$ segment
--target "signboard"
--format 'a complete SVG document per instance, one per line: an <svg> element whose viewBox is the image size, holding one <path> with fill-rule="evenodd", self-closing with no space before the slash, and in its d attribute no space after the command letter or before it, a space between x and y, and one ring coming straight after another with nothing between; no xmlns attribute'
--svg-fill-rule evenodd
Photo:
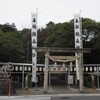
<svg viewBox="0 0 100 100"><path fill-rule="evenodd" d="M81 27L82 29L81 24L81 18L79 14L75 14L77 15L74 15L74 27L75 35L74 33L75 37L75 48L82 48L82 32L80 31L82 31Z"/></svg>
<svg viewBox="0 0 100 100"><path fill-rule="evenodd" d="M32 20L31 18L32 25L31 32L31 36L32 50L32 82L36 82L36 70L37 58L37 54L35 50L35 49L37 46L37 13L32 13L31 16Z"/></svg>
<svg viewBox="0 0 100 100"><path fill-rule="evenodd" d="M75 42L75 48L83 48L82 41L82 26L80 14L75 14L74 17L74 28ZM79 81L79 62L80 61L76 60L76 70L77 78ZM75 53L75 56L80 56L80 53Z"/></svg>
<svg viewBox="0 0 100 100"><path fill-rule="evenodd" d="M74 84L74 76L72 75L68 75L68 84Z"/></svg>

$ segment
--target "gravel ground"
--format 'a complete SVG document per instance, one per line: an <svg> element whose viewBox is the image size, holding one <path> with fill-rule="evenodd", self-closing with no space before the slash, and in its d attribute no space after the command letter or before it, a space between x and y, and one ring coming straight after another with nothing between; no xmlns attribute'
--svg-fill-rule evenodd
<svg viewBox="0 0 100 100"><path fill-rule="evenodd" d="M75 94L79 94L80 93L79 89L75 88L71 88L58 86L51 86L53 87L49 87L48 90L47 94L73 94L71 93ZM23 90L21 89L16 90L16 95L43 95L44 94L43 91L43 87L36 87L38 88L24 89ZM100 90L98 89L85 88L84 90L84 94L96 94L94 93L99 94L100 92Z"/></svg>

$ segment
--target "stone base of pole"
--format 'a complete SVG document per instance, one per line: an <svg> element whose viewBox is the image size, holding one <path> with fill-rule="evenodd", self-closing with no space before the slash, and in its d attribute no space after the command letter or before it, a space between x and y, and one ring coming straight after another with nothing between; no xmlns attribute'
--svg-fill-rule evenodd
<svg viewBox="0 0 100 100"><path fill-rule="evenodd" d="M47 91L43 91L44 95L45 94L49 93Z"/></svg>

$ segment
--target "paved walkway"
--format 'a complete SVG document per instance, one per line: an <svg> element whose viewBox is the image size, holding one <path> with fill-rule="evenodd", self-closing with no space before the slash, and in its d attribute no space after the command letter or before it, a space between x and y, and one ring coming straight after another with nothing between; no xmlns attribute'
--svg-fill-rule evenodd
<svg viewBox="0 0 100 100"><path fill-rule="evenodd" d="M100 94L54 94L50 95L32 95L18 96L0 96L0 100L68 100L66 99L71 100L100 100Z"/></svg>

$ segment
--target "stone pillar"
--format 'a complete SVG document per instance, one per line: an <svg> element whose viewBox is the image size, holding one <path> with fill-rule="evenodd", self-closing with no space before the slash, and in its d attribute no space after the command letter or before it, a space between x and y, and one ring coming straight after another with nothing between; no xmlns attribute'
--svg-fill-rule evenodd
<svg viewBox="0 0 100 100"><path fill-rule="evenodd" d="M49 57L49 52L46 52L45 57L45 65L44 78L44 85L43 92L46 93L48 92L48 68L49 60L48 55Z"/></svg>
<svg viewBox="0 0 100 100"><path fill-rule="evenodd" d="M91 74L92 82L92 88L94 88L94 76L95 75Z"/></svg>
<svg viewBox="0 0 100 100"><path fill-rule="evenodd" d="M28 73L25 78L25 88L28 88Z"/></svg>
<svg viewBox="0 0 100 100"><path fill-rule="evenodd" d="M84 92L84 88L83 77L83 61L82 60L84 59L80 58L79 61L79 84L80 92Z"/></svg>

